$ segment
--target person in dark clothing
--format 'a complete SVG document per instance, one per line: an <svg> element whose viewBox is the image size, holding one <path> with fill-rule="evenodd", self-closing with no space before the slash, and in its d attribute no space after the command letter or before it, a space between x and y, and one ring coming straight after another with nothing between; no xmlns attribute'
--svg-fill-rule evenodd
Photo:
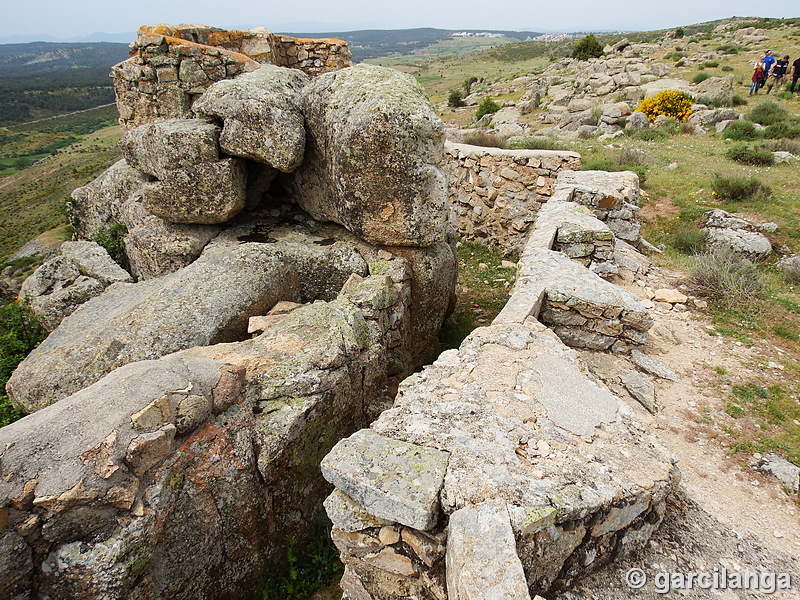
<svg viewBox="0 0 800 600"><path fill-rule="evenodd" d="M787 55L781 59L777 60L774 65L769 76L767 86L767 94L771 94L773 87L775 87L779 92L788 68L789 60L789 56Z"/></svg>
<svg viewBox="0 0 800 600"><path fill-rule="evenodd" d="M798 79L800 79L800 57L793 62L792 69L792 80L790 88L790 92L793 93L795 89Z"/></svg>

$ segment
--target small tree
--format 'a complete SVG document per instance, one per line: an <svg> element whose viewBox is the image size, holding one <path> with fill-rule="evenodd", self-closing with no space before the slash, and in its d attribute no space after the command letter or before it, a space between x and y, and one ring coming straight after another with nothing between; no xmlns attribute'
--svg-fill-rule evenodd
<svg viewBox="0 0 800 600"><path fill-rule="evenodd" d="M470 76L472 77L466 78L462 85L465 95L469 95L471 91L472 85L478 82L478 78L474 76Z"/></svg>
<svg viewBox="0 0 800 600"><path fill-rule="evenodd" d="M602 56L603 52L603 47L601 44L593 34L589 34L580 40L576 45L572 52L571 57L581 60L588 60L588 59Z"/></svg>
<svg viewBox="0 0 800 600"><path fill-rule="evenodd" d="M481 102L477 110L475 115L476 119L480 119L485 115L495 113L500 110L500 105L493 100L489 97L485 97Z"/></svg>
<svg viewBox="0 0 800 600"><path fill-rule="evenodd" d="M455 108L461 107L465 106L465 104L461 91L455 89L450 91L448 98L448 106Z"/></svg>
<svg viewBox="0 0 800 600"><path fill-rule="evenodd" d="M683 28L679 27L675 30L674 34L674 38L682 38L685 36L685 32Z"/></svg>

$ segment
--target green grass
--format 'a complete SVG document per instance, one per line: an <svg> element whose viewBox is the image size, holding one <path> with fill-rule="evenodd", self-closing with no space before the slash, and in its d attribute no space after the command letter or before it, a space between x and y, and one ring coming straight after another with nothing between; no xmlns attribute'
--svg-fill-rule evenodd
<svg viewBox="0 0 800 600"><path fill-rule="evenodd" d="M309 543L301 547L294 542L289 543L286 550L285 568L261 580L256 598L260 600L308 600L317 592L325 589L336 598L341 598L341 592L336 585L343 572L343 566L338 557L338 551L330 539L331 524L325 519L315 524L314 534Z"/></svg>
<svg viewBox="0 0 800 600"><path fill-rule="evenodd" d="M477 327L489 324L505 305L508 300L510 290L515 280L515 268L502 267L503 260L516 264L516 258L504 256L499 248L491 248L477 242L459 242L457 246L458 268L458 279L457 298L455 310L445 324L441 338L442 349L457 348L468 334Z"/></svg>
<svg viewBox="0 0 800 600"><path fill-rule="evenodd" d="M0 180L0 257L8 256L33 237L64 224L65 220L63 209L72 190L91 181L120 157L117 144L121 136L119 125L102 126L115 120L116 111L115 107L107 107L29 125L11 127L0 136L0 174L6 174ZM43 158L39 162L21 170L9 166L22 157ZM31 153L49 145L52 155L31 155ZM70 140L69 145L58 148L66 140Z"/></svg>

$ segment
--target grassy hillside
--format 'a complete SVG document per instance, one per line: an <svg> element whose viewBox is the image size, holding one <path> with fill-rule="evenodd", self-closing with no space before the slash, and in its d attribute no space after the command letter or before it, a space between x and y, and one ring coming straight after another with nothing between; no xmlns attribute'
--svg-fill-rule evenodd
<svg viewBox="0 0 800 600"><path fill-rule="evenodd" d="M670 77L691 81L700 74L733 77L735 93L746 103L735 107L756 132L742 140L727 139L723 133L698 134L675 123L610 140L584 139L550 140L554 146L582 153L584 169L619 170L633 167L643 174L644 202L639 216L645 239L664 248L663 254L650 256L661 266L681 275L686 290L695 290L697 282L707 281L709 271L703 271L703 213L717 207L757 223L774 222L779 228L767 236L781 254L800 253L800 163L796 160L786 163L763 165L741 163L730 159L730 149L743 146L750 152L781 150L800 156L800 94L748 95L752 65L768 47L778 56L800 57L800 19L737 22L723 35L714 32L719 22L685 27L682 36L654 49L647 59L669 65ZM742 347L760 347L772 357L755 366L743 363L742 373L708 366L716 375L715 389L724 397L720 408L708 411L700 426L710 428L722 445L745 462L755 453L777 452L800 465L800 275L786 275L776 267L777 253L759 265L742 265L725 288L709 297L707 313L695 316L708 335L725 337ZM478 78L477 90L499 102L513 103L524 93L512 80L530 74L536 77L546 69L558 69L557 61L571 52L572 42L512 44L481 52L414 63L405 67L419 78L449 127L474 127L475 106L453 110L446 106L447 91L461 86L466 78ZM725 197L716 192L719 183L755 185L770 192L749 197ZM731 43L732 32L747 25L765 29L766 39L756 43ZM649 41L664 37L656 34L602 36L602 43L613 43L624 38ZM751 123L769 124L762 116L771 115L783 123L777 130L758 131ZM547 109L538 109L522 119L535 128L546 126L539 119ZM710 275L715 279L728 272L722 263L711 263ZM699 64L681 58L698 53L708 53L710 59ZM472 318L468 309L461 317Z"/></svg>
<svg viewBox="0 0 800 600"><path fill-rule="evenodd" d="M120 155L117 144L121 136L121 129L116 123L117 115L115 105L46 120L31 124L13 126L0 130L0 258L12 253L31 238L66 222L64 211L67 198L74 188L86 184L114 162Z"/></svg>
<svg viewBox="0 0 800 600"><path fill-rule="evenodd" d="M499 38L475 37L454 37L450 35L457 30L446 30L430 28L418 28L416 29L382 30L364 30L347 32L299 33L290 34L299 37L307 37L314 38L329 37L346 40L355 62L363 62L369 59L379 59L385 61L405 56L409 56L429 58L445 54L465 52L488 46L494 46L528 39L539 34L532 32L477 30L467 30L467 32L478 33L485 32L499 34Z"/></svg>

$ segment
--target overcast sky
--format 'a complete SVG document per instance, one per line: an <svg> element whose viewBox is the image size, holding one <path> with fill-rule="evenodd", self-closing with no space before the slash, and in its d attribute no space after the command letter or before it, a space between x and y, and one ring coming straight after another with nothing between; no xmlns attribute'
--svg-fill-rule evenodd
<svg viewBox="0 0 800 600"><path fill-rule="evenodd" d="M82 36L97 32L117 33L135 31L140 25L156 23L197 23L222 27L263 26L274 31L288 31L300 25L317 24L316 31L341 29L434 27L445 29L495 29L557 31L650 30L691 24L733 16L800 17L800 6L796 0L774 0L766 3L740 0L657 0L653 2L578 0L564 2L536 0L507 2L491 0L403 0L391 2L379 2L364 0L307 0L275 2L268 0L236 0L232 2L217 0L142 0L122 2L118 0L39 0L33 5L12 0L1 0L0 37L18 34L46 34L62 38Z"/></svg>

